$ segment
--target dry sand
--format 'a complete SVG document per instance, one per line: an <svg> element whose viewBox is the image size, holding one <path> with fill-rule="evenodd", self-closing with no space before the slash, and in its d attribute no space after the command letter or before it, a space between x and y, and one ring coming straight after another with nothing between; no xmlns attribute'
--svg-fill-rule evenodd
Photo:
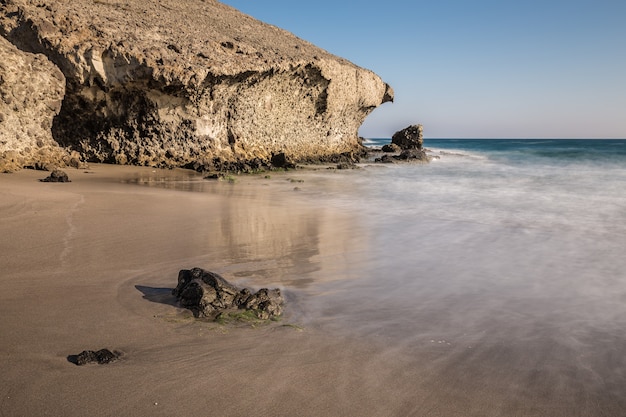
<svg viewBox="0 0 626 417"><path fill-rule="evenodd" d="M565 340L558 346L544 328L532 329L525 339L506 328L518 318L493 317L491 330L478 335L458 335L453 344L442 338L431 340L433 329L444 335L452 322L463 320L463 315L450 317L445 304L422 299L428 319L416 324L401 315L413 306L374 304L366 317L351 317L318 303L327 293L340 292L345 282L359 278L349 272L356 264L368 268L377 249L368 247L369 228L353 212L314 204L310 198L302 198L310 184L290 181L291 173L236 178L236 182L204 180L193 172L95 165L86 171L69 171L71 184L38 183L45 173L26 170L0 178L0 416L495 416L619 416L624 406L621 377L612 382L598 375L611 375L611 351L584 349L585 357ZM237 285L282 287L288 295L287 311L281 322L255 327L229 327L193 320L186 311L177 307L169 292L176 282L178 270L197 266L219 272ZM75 366L67 360L68 355L104 348L123 351L122 360L108 365ZM478 308L471 298L448 300L470 316ZM354 299L377 300L366 285ZM359 319L371 324L360 332L348 331ZM421 273L426 295L431 277Z"/></svg>

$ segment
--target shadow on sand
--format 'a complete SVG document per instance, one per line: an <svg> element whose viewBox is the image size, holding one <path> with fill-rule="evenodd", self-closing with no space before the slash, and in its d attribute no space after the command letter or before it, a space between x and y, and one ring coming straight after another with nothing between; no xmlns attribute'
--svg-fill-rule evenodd
<svg viewBox="0 0 626 417"><path fill-rule="evenodd" d="M140 285L135 285L135 288L143 294L143 298L149 301L162 304L178 307L178 303L176 297L172 293L173 288L162 288L152 287Z"/></svg>

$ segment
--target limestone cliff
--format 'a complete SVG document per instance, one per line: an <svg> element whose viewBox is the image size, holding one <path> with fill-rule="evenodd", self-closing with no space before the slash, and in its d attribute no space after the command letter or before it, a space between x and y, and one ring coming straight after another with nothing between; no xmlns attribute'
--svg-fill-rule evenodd
<svg viewBox="0 0 626 417"><path fill-rule="evenodd" d="M359 149L358 129L368 114L380 104L393 99L393 91L377 75L314 46L281 29L258 21L214 0L74 0L70 1L2 0L0 4L0 32L22 50L44 54L61 69L67 81L66 95L59 115L54 121L53 132L55 138L62 146L78 151L86 160L167 167L184 166L202 169L220 168L232 161L268 161L273 154L284 152L292 160L322 159Z"/></svg>
<svg viewBox="0 0 626 417"><path fill-rule="evenodd" d="M65 85L65 80L62 74L45 56L25 53L20 51L4 39L0 37L0 172L12 172L25 166L42 167L48 164L58 165L63 163L68 156L53 139L50 131L54 116L60 111Z"/></svg>

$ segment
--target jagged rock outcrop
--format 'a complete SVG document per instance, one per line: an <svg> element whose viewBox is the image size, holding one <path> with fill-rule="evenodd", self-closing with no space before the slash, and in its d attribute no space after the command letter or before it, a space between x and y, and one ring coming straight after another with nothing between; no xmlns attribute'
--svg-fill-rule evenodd
<svg viewBox="0 0 626 417"><path fill-rule="evenodd" d="M248 288L239 289L216 273L198 268L194 268L190 270L183 270L179 271L177 287L171 292L179 302L181 306L190 309L196 317L217 318L221 314L230 312L234 310L242 310L251 311L259 319L265 320L281 316L283 309L284 299L279 289L271 290L264 288L253 294Z"/></svg>
<svg viewBox="0 0 626 417"><path fill-rule="evenodd" d="M392 143L398 146L402 150L422 149L423 143L423 126L420 124L416 125L412 125L397 132L392 136Z"/></svg>
<svg viewBox="0 0 626 417"><path fill-rule="evenodd" d="M331 158L339 154L358 152L361 148L357 132L365 117L380 104L393 99L393 91L377 75L330 54L276 27L262 23L214 0L167 0L120 2L113 0L75 0L71 1L3 0L0 6L0 33L24 51L43 53L60 68L68 82L62 110L53 125L54 138L63 146L79 152L85 160L166 167L183 166L199 169L226 168L232 163L246 161L254 165L269 163L273 155L283 153L291 161Z"/></svg>
<svg viewBox="0 0 626 417"><path fill-rule="evenodd" d="M62 165L69 155L52 139L51 130L53 118L60 111L65 88L65 79L61 71L44 56L22 52L0 36L0 172L12 172L27 166L42 168L48 165Z"/></svg>
<svg viewBox="0 0 626 417"><path fill-rule="evenodd" d="M423 147L423 126L419 124L409 126L395 133L392 137L392 143L387 145L383 146L382 151L388 153L374 160L376 162L384 163L407 162L430 162L431 158Z"/></svg>

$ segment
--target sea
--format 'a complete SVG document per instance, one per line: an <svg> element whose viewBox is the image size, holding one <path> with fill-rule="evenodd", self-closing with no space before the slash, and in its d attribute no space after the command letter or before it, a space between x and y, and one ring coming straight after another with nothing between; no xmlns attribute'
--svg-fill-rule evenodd
<svg viewBox="0 0 626 417"><path fill-rule="evenodd" d="M392 304L423 307L431 304L440 320L451 320L449 329L462 318L473 322L463 330L481 331L483 320L498 320L508 315L517 317L505 331L519 330L529 337L540 326L553 327L556 335L570 328L576 332L626 328L626 140L538 139L424 139L424 145L435 158L428 164L371 165L351 174L349 179L328 177L326 181L334 183L323 195L311 193L317 202L352 211L369 233L362 240L369 242L368 262L376 269L362 272L371 278L372 291L378 301L393 293ZM390 139L374 139L366 143L374 146L389 143ZM420 328L429 326L415 316ZM465 299L462 308L457 298Z"/></svg>
<svg viewBox="0 0 626 417"><path fill-rule="evenodd" d="M344 242L342 255L335 257L332 271L323 267L306 275L317 283L315 302L307 305L309 316L327 318L323 326L389 344L397 354L423 358L423 375L429 375L438 388L474 396L491 395L504 410L474 411L467 415L626 415L626 175L626 140L542 139L424 139L424 146L434 158L429 164L368 164L354 172L321 178L324 192L309 190L311 203L341 210L352 218L353 226L335 231L337 239ZM380 146L391 141L387 139L369 139L366 146ZM328 274L335 274L335 280L325 283Z"/></svg>

